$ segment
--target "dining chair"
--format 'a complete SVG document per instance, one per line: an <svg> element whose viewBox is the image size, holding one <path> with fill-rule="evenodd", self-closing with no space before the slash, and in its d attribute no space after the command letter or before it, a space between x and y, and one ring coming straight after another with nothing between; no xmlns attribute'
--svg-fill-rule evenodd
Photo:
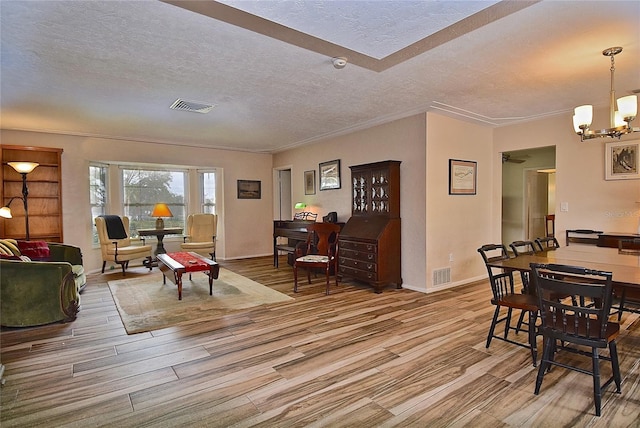
<svg viewBox="0 0 640 428"><path fill-rule="evenodd" d="M616 309L618 316L618 321L620 321L624 311L634 313L640 313L640 293L639 289L613 285L613 296L618 299L619 303ZM632 239L622 239L618 241L618 253L622 255L640 256L640 238L634 238Z"/></svg>
<svg viewBox="0 0 640 428"><path fill-rule="evenodd" d="M488 272L489 280L492 291L491 304L496 306L486 341L486 347L488 349L493 338L530 349L533 365L536 366L537 357L536 338L536 323L538 311L537 300L535 296L529 293L517 293L514 289L514 283L512 271L496 270L487 264L498 260L510 259L506 247L502 244L487 244L477 249L482 257ZM519 332L521 328L511 326L512 313L514 309L528 313L527 331L528 335L528 344L509 339L509 331ZM502 336L495 334L496 327L500 322L505 322L505 328ZM500 318L502 307L507 309L506 315Z"/></svg>
<svg viewBox="0 0 640 428"><path fill-rule="evenodd" d="M306 243L302 248L296 247L296 254L293 266L294 278L294 292L298 292L298 269L303 268L307 270L308 283L311 284L311 271L315 269L323 269L326 277L326 295L329 295L329 279L331 274L335 275L336 287L338 284L338 238L341 226L334 223L326 223L312 223L307 226L308 233Z"/></svg>
<svg viewBox="0 0 640 428"><path fill-rule="evenodd" d="M549 215L545 215L545 233L546 237L555 237L555 214L547 214Z"/></svg>
<svg viewBox="0 0 640 428"><path fill-rule="evenodd" d="M525 254L529 255L534 254L538 252L538 248L536 244L532 241L526 240L518 240L512 242L509 246L516 257ZM529 293L529 271L520 271L520 276L523 288L522 293ZM519 332L524 322L524 316L526 312L522 311L519 317L516 329L517 332Z"/></svg>
<svg viewBox="0 0 640 428"><path fill-rule="evenodd" d="M566 230L566 244L568 247L570 243L577 243L582 244L597 245L598 241L598 235L604 233L601 231L589 229L573 229L571 230Z"/></svg>
<svg viewBox="0 0 640 428"><path fill-rule="evenodd" d="M123 277L131 259L146 258L146 265L151 271L151 255L152 247L149 245L132 245L129 233L129 218L115 215L105 215L96 217L95 222L99 240L103 262L102 267L102 273L104 273L107 260L121 265Z"/></svg>
<svg viewBox="0 0 640 428"><path fill-rule="evenodd" d="M531 263L531 269L540 311L541 325L540 330L544 340L543 353L536 380L534 393L538 395L545 375L553 365L591 375L593 379L594 401L597 416L601 416L601 406L602 390L608 387L614 381L616 385L616 392L621 393L621 381L616 342L620 328L619 324L608 320L611 306L612 278L611 272L591 270L583 267L553 264L539 264ZM590 356L592 361L592 370L587 370L582 366L574 365L575 359L561 357L561 361L556 359L557 348L581 355ZM611 362L613 375L601 386L599 363L600 359ZM561 294L575 296L575 299L559 300L549 296ZM609 355L600 355L599 349L609 348ZM590 348L589 352L583 348Z"/></svg>
<svg viewBox="0 0 640 428"><path fill-rule="evenodd" d="M553 250L554 250L560 247L558 240L554 237L539 237L534 240L534 241L538 247L538 251Z"/></svg>
<svg viewBox="0 0 640 428"><path fill-rule="evenodd" d="M216 260L216 247L217 225L218 215L206 213L200 213L196 214L192 214L187 217L187 226L186 233L181 244L181 250L188 251L199 253L203 255L209 255L212 260Z"/></svg>

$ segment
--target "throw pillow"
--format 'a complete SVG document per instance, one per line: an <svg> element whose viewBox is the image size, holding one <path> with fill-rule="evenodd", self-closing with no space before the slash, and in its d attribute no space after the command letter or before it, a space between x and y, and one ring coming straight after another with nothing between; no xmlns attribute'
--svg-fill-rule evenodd
<svg viewBox="0 0 640 428"><path fill-rule="evenodd" d="M32 260L37 261L50 261L50 249L45 241L18 241L18 247L21 254L28 257Z"/></svg>

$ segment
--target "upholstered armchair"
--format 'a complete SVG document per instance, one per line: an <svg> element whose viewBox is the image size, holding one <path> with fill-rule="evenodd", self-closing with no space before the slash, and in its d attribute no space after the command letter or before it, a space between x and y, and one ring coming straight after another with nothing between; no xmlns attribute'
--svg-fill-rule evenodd
<svg viewBox="0 0 640 428"><path fill-rule="evenodd" d="M123 276L131 260L142 258L147 258L150 262L152 249L151 245L132 245L129 234L129 218L125 216L121 218L118 216L107 215L97 217L95 221L99 239L103 261L102 270L103 274L107 261L112 261L121 265ZM147 264L151 270L151 263Z"/></svg>
<svg viewBox="0 0 640 428"><path fill-rule="evenodd" d="M211 214L193 214L188 216L187 221L187 232L181 247L185 251L190 251L202 254L207 254L215 261L217 225L217 215Z"/></svg>

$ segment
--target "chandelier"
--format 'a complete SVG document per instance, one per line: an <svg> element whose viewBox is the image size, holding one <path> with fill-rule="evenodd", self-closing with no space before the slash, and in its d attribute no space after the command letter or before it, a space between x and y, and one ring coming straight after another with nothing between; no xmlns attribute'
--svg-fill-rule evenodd
<svg viewBox="0 0 640 428"><path fill-rule="evenodd" d="M581 141L594 138L603 137L619 138L623 135L635 132L640 132L640 128L632 128L631 123L635 118L637 114L637 95L631 95L619 98L616 103L615 98L614 79L615 67L614 56L622 52L623 47L611 47L603 51L602 54L611 58L611 66L610 70L611 76L610 99L610 128L595 130L588 129L591 125L593 116L593 105L583 105L575 108L574 112L573 121L575 132L581 137ZM616 104L619 110L615 110Z"/></svg>

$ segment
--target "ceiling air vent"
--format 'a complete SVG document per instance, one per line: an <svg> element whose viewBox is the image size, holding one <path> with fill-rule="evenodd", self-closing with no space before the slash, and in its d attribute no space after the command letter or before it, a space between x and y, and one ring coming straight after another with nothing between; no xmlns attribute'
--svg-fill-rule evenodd
<svg viewBox="0 0 640 428"><path fill-rule="evenodd" d="M206 104L189 101L183 100L178 98L171 106L170 108L176 110L193 112L200 113L204 114L210 112L214 106L210 104Z"/></svg>

